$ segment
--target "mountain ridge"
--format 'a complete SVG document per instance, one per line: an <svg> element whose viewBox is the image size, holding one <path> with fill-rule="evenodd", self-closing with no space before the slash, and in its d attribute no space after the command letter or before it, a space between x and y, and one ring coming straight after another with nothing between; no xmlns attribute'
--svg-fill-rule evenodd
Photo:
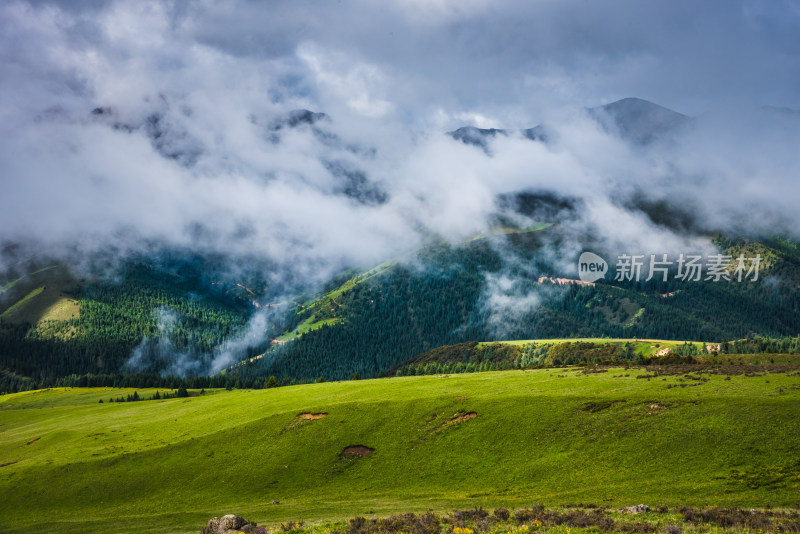
<svg viewBox="0 0 800 534"><path fill-rule="evenodd" d="M636 97L627 97L610 103L591 108L585 108L585 112L608 132L640 145L648 145L664 135L674 133L689 124L693 119L688 116L652 102ZM507 136L517 132L529 140L547 143L550 138L547 125L540 124L533 127L516 131L499 128L480 128L473 126L463 126L447 133L453 138L465 144L476 146L489 151L488 141L500 135Z"/></svg>

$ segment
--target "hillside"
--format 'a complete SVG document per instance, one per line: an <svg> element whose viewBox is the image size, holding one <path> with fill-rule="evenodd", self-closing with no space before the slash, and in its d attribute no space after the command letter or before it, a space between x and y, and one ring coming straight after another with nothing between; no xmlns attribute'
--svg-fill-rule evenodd
<svg viewBox="0 0 800 534"><path fill-rule="evenodd" d="M386 267L381 273L359 283L339 286L335 304L323 298L320 314L314 313L317 329L303 329L302 336L292 335L293 342L274 347L269 356L241 370L245 373L312 378L345 379L358 372L361 377L375 376L435 347L484 339L500 340L598 337L704 341L715 343L752 336L793 336L800 332L800 255L793 244L780 240L756 242L719 237L718 246L732 256L744 250L758 250L766 260L761 281L745 284L702 282L683 284L677 281L623 282L608 280L593 286L557 282L558 267L542 261L538 253L546 240L558 240L562 230L557 225L528 234L510 236L508 244L498 245L490 240L481 240L458 247L442 247L426 250L415 267L400 263ZM511 303L499 316L486 294L492 290L488 280L505 276L515 280L512 287L498 297ZM537 306L525 305L526 299L536 299ZM529 267L517 267L527 262Z"/></svg>
<svg viewBox="0 0 800 534"><path fill-rule="evenodd" d="M523 369L535 366L547 367L578 364L599 365L645 363L651 360L674 355L679 357L681 362L687 363L692 362L689 358L719 350L719 344L657 340L607 339L588 339L517 340L494 342L468 342L439 347L418 355L388 371L386 375L409 376L424 374L437 374L516 369Z"/></svg>
<svg viewBox="0 0 800 534"><path fill-rule="evenodd" d="M579 502L616 507L640 502L654 505L799 506L800 474L797 408L800 402L800 379L795 372L768 372L756 365L744 374L726 374L725 368L703 373L656 374L643 369L612 369L592 374L577 368L401 378L307 385L259 391L216 391L181 399L112 404L107 400L127 392L113 389L57 389L0 396L0 530L7 532L157 532L198 531L210 517L234 512L260 524L294 520L340 519L360 515L492 506L526 506L535 501L550 506ZM364 457L341 454L350 448Z"/></svg>
<svg viewBox="0 0 800 534"><path fill-rule="evenodd" d="M9 391L29 387L13 376L34 378L40 386L55 385L54 379L72 374L122 374L185 375L213 373L215 357L235 343L228 359L228 376L249 385L273 375L280 380L311 381L380 376L417 356L438 347L477 340L600 338L691 340L716 343L753 336L795 336L800 330L800 253L794 243L781 239L755 241L718 236L716 246L730 255L759 253L764 259L760 280L750 283L623 281L605 280L595 285L577 284L553 262L546 260L546 250L569 236L561 225L540 224L525 228L501 227L478 235L459 246L436 243L368 270L349 270L318 289L287 298L285 288L265 283L270 267L244 262L238 274L228 274L211 260L177 254L168 259L132 259L102 276L78 278L59 267L12 279L0 311L0 368ZM512 279L514 284L503 290L494 281ZM495 299L509 302L498 310Z"/></svg>
<svg viewBox="0 0 800 534"><path fill-rule="evenodd" d="M44 269L32 268L8 283L0 297L0 370L34 378L66 376L75 373L137 373L141 372L177 374L175 354L183 354L198 373L204 371L215 348L242 329L255 308L248 287L253 287L262 294L266 291L263 283L243 275L234 279L218 270L213 258L199 259L184 255L166 259L155 254L148 258L133 258L121 265L97 269L93 272L74 274L66 266L57 265ZM135 365L127 365L137 349L140 355Z"/></svg>

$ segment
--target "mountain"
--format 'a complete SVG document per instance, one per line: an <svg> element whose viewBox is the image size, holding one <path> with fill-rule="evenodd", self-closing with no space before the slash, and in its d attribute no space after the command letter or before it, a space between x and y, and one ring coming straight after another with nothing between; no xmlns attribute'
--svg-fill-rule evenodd
<svg viewBox="0 0 800 534"><path fill-rule="evenodd" d="M760 281L746 284L705 282L681 283L675 280L628 282L607 281L593 285L582 284L547 263L537 252L547 242L558 241L561 230L557 225L530 233L482 239L456 248L445 247L427 251L413 268L398 264L384 267L380 273L354 276L297 312L297 324L266 357L242 369L244 373L311 378L342 379L357 373L362 377L375 376L437 346L492 339L591 338L601 337L679 340L686 339L713 343L755 335L792 336L800 332L800 254L792 243L780 241L757 242L719 238L716 244L728 255L760 253L766 260ZM529 273L518 273L512 290L497 289L491 281L509 276L509 263L516 266L525 257L533 267ZM500 253L491 241L509 238L513 243ZM494 300L508 304L498 310Z"/></svg>
<svg viewBox="0 0 800 534"><path fill-rule="evenodd" d="M691 122L692 118L651 102L637 98L626 98L615 102L588 110L589 114L610 132L618 135L622 138L641 145L649 144L667 135L677 133Z"/></svg>
<svg viewBox="0 0 800 534"><path fill-rule="evenodd" d="M606 105L586 109L587 114L596 121L609 133L638 145L647 145L671 135L677 134L691 123L692 118L654 103L642 99L630 97ZM509 136L511 131L504 129L485 129L472 126L465 126L447 133L453 138L467 144L479 147L488 152L490 141L499 136ZM538 125L518 132L529 140L548 143L552 136L548 131L548 125Z"/></svg>
<svg viewBox="0 0 800 534"><path fill-rule="evenodd" d="M165 248L108 262L92 257L90 268L71 270L58 259L16 257L0 282L0 388L19 388L24 383L48 384L73 374L180 376L214 374L223 369L229 379L252 383L273 375L284 382L378 376L440 346L487 340L612 337L718 342L751 336L793 336L800 333L800 248L786 237L729 235L701 227L689 205L635 196L617 198L633 216L686 237L714 240L715 247L732 258L742 255L764 259L759 279L751 283L679 282L675 280L619 281L608 278L591 285L577 281L571 251L601 247L602 240L573 224L587 201L539 188L497 194L489 225L461 243L438 239L434 229L425 229L428 245L373 267L353 266L327 282L310 285L299 269L282 269L257 257L223 257ZM330 175L329 193L370 208L390 201L389 194L358 165L358 150L326 130L330 118L321 113L298 109L276 118L253 119L253 124L279 145L291 129L307 129L331 148L319 162ZM643 100L625 99L588 111L603 127L635 143L646 144L665 139L691 124L691 118ZM489 151L490 141L511 134L508 130L465 127L450 133L457 139ZM177 126L153 119L130 131L151 132L167 158ZM91 116L117 129L122 124L112 108L97 108ZM547 143L549 127L539 126L525 131L525 136Z"/></svg>
<svg viewBox="0 0 800 534"><path fill-rule="evenodd" d="M463 126L447 134L453 138L465 144L471 145L479 147L488 152L488 141L498 136L508 136L507 130L491 128L488 129L471 126Z"/></svg>
<svg viewBox="0 0 800 534"><path fill-rule="evenodd" d="M362 377L377 376L437 346L484 340L591 337L693 340L714 343L752 336L793 336L800 332L800 252L795 243L781 239L757 241L719 236L715 244L730 257L760 255L764 260L758 281L743 283L730 282L630 281L605 280L593 285L579 283L545 252L571 236L559 224L524 228L500 227L457 246L433 243L407 257L385 263L370 270L344 272L315 294L279 299L283 292L257 273L269 272L268 266L253 263L251 269L228 276L208 259L177 254L159 259L135 258L101 276L76 278L63 268L38 268L4 283L0 311L0 374L50 380L75 373L186 375L212 373L221 355L230 375L251 381L272 375L284 380L346 379L357 373Z"/></svg>

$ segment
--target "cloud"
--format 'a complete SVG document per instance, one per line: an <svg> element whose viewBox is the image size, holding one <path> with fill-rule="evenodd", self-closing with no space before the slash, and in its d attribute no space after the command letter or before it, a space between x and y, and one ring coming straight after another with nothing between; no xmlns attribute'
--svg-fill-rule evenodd
<svg viewBox="0 0 800 534"><path fill-rule="evenodd" d="M211 362L210 372L214 374L218 373L235 362L242 361L248 354L248 350L259 346L264 340L264 332L266 331L270 314L270 310L260 310L252 316L247 325L239 334L225 341L216 349Z"/></svg>
<svg viewBox="0 0 800 534"><path fill-rule="evenodd" d="M160 308L155 311L158 334L156 338L146 338L137 346L133 350L131 356L122 367L123 372L132 374L158 371L163 376L177 376L181 377L202 374L207 370L202 358L198 358L198 355L176 349L171 338L180 320L179 314L173 310L166 308Z"/></svg>
<svg viewBox="0 0 800 534"><path fill-rule="evenodd" d="M229 257L232 271L243 256L268 260L270 280L314 287L347 266L369 268L390 258L403 258L434 236L459 244L503 220L523 226L557 220L560 237L544 241L539 260L559 274L574 274L576 257L587 243L602 255L708 252L712 231L798 235L800 117L792 109L760 108L766 104L800 109L798 4L792 1L718 0L696 4L673 2L550 0L531 2L365 0L313 3L291 0L271 2L153 1L134 2L10 1L0 9L0 273L39 252L76 261L113 261L162 246ZM218 371L261 344L269 316L257 311L240 334L206 355L175 349L169 337L178 315L159 309L160 335L134 349L128 370L160 365L168 375ZM498 337L510 332L546 299L558 298L558 290L535 284L538 266L494 239L506 259L501 271L488 274L481 305ZM633 142L601 111L584 109L636 95L696 117L687 124L651 142ZM460 142L444 133L462 126L507 128L507 133L487 140L486 150ZM520 213L510 208L518 191L541 195L568 209ZM532 142L519 131L540 124L548 142Z"/></svg>
<svg viewBox="0 0 800 534"><path fill-rule="evenodd" d="M686 208L700 228L797 229L795 170L797 166L798 120L791 111L757 109L763 102L800 107L796 90L796 2L709 2L699 5L621 1L602 4L573 1L511 2L370 2L353 0L335 4L228 2L6 2L0 9L0 242L26 242L48 250L142 250L156 243L238 256L249 254L271 259L277 267L319 282L344 265L368 266L417 248L432 232L457 243L487 228L497 216L497 196L522 190L545 191L581 201L574 218L561 224L578 234L590 232L611 248L670 249L702 245L702 238L653 223L632 200L668 200ZM619 138L582 109L633 94L694 114L709 110L673 140L643 148ZM444 135L464 123L509 128L509 134L489 140L489 154ZM531 142L515 130L546 123L549 143ZM326 113L325 120L288 120L294 108Z"/></svg>
<svg viewBox="0 0 800 534"><path fill-rule="evenodd" d="M297 56L309 69L316 84L325 89L324 94L332 93L334 98L345 102L348 108L357 113L369 117L380 118L386 116L392 109L392 103L373 94L383 90L386 83L385 78L377 66L364 63L352 64L351 58L341 54L332 53L310 43L302 43L297 50Z"/></svg>

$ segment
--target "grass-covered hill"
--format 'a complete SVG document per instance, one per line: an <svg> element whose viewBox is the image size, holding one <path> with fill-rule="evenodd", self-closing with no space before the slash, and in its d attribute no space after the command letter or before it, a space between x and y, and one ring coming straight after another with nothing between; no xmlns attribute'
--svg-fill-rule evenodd
<svg viewBox="0 0 800 534"><path fill-rule="evenodd" d="M109 404L109 399L133 392L106 388L33 391L0 396L0 532L198 532L210 517L234 512L260 524L300 521L332 520L365 515L502 506L509 507L585 503L613 507L632 504L761 507L800 506L800 419L800 377L795 367L766 368L752 365L691 371L656 372L642 368L563 368L398 378L303 385L257 391L209 391L186 398ZM147 399L154 391L138 391Z"/></svg>
<svg viewBox="0 0 800 534"><path fill-rule="evenodd" d="M718 237L717 245L728 254L762 255L764 261L758 282L617 282L610 279L594 286L551 283L551 277L568 276L546 257L564 236L558 225L539 224L528 228L502 227L457 246L438 243L367 270L345 272L320 289L303 294L268 285L270 265L243 261L234 274L208 258L165 254L152 258L135 258L92 276L77 278L62 268L35 268L4 283L0 300L0 392L55 384L55 378L73 374L149 373L155 375L208 372L218 347L246 332L253 314L268 314L263 328L238 353L244 363L228 369L228 377L251 385L272 375L281 380L309 381L379 376L436 347L480 340L571 338L626 338L703 341L711 344L753 336L796 336L800 331L800 252L795 244L784 239L755 241ZM499 297L511 303L499 315L494 296L498 280L512 280L512 287ZM124 366L137 351L137 366Z"/></svg>

